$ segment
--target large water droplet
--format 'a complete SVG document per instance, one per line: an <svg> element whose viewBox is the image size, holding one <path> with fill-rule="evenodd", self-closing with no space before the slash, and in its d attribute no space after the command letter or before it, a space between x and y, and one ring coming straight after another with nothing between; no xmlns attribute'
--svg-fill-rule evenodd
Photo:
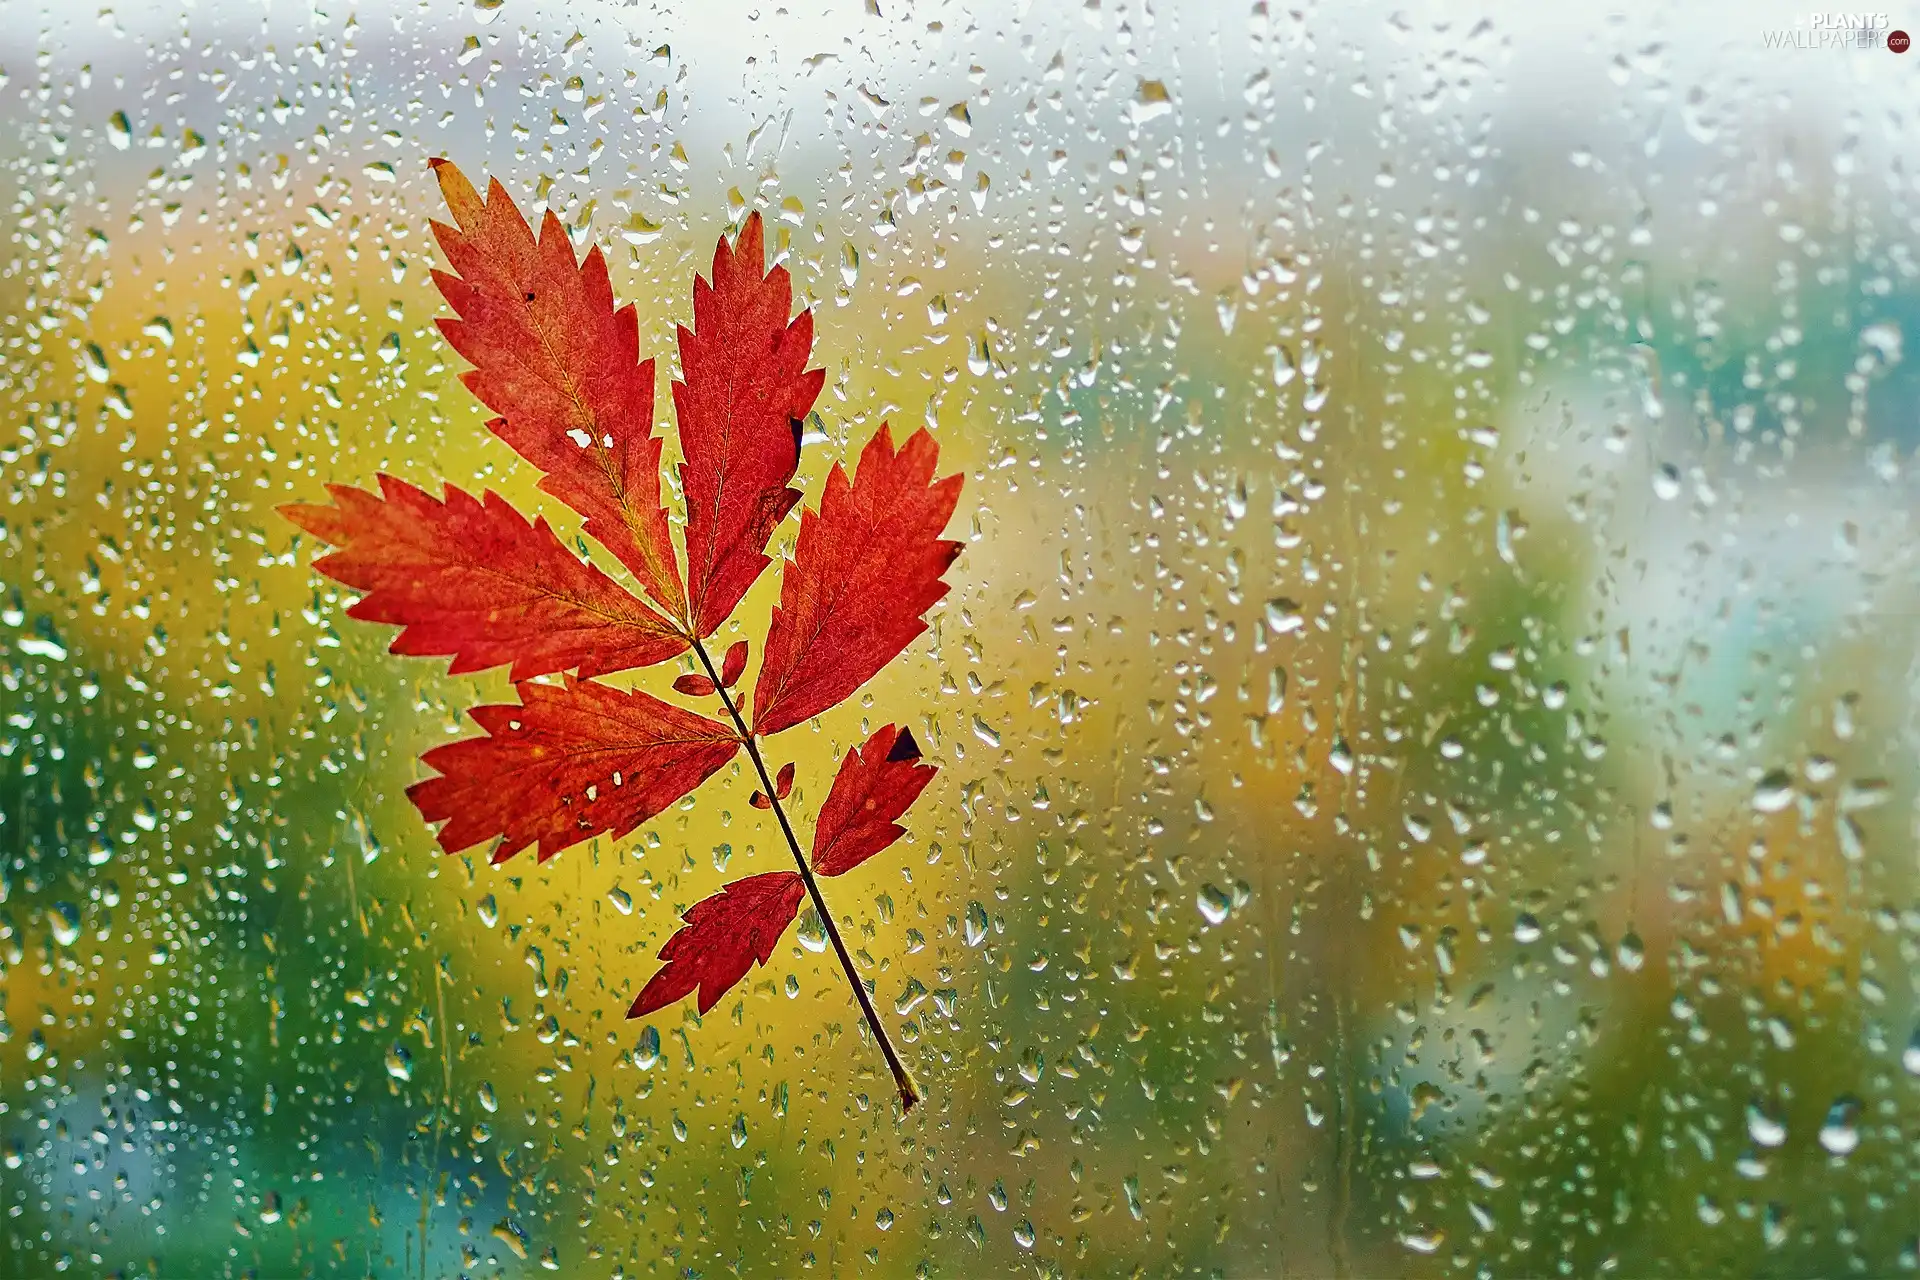
<svg viewBox="0 0 1920 1280"><path fill-rule="evenodd" d="M648 1070L658 1063L661 1053L661 1041L658 1029L649 1024L642 1030L637 1043L631 1054L631 1059L635 1067L641 1070Z"/></svg>
<svg viewBox="0 0 1920 1280"><path fill-rule="evenodd" d="M1290 598L1281 597L1267 601L1265 615L1268 628L1276 634L1286 634L1303 628L1305 624L1300 605Z"/></svg>
<svg viewBox="0 0 1920 1280"><path fill-rule="evenodd" d="M1774 769L1765 774L1756 785L1751 802L1756 812L1773 813L1783 811L1792 801L1794 793L1790 774L1782 769Z"/></svg>
<svg viewBox="0 0 1920 1280"><path fill-rule="evenodd" d="M1850 1095L1843 1095L1833 1103L1818 1135L1819 1145L1834 1156L1846 1156L1856 1149L1860 1141L1857 1123L1861 1108L1860 1100Z"/></svg>
<svg viewBox="0 0 1920 1280"><path fill-rule="evenodd" d="M1784 1123L1764 1110L1758 1102L1750 1102L1746 1111L1747 1128L1750 1136L1757 1145L1770 1148L1782 1146L1786 1138L1787 1131Z"/></svg>
<svg viewBox="0 0 1920 1280"><path fill-rule="evenodd" d="M54 904L47 914L55 941L61 946L71 946L78 940L81 929L81 913L74 904L62 901Z"/></svg>
<svg viewBox="0 0 1920 1280"><path fill-rule="evenodd" d="M969 902L964 923L964 939L967 946L975 949L988 937L989 921L984 908L978 901Z"/></svg>
<svg viewBox="0 0 1920 1280"><path fill-rule="evenodd" d="M817 914L810 905L801 914L796 934L798 942L808 950L817 953L825 952L828 945L828 936Z"/></svg>

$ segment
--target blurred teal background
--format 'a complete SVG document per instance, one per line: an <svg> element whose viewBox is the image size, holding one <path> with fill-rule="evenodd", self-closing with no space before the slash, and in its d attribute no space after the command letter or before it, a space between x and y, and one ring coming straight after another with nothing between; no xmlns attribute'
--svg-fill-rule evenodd
<svg viewBox="0 0 1920 1280"><path fill-rule="evenodd" d="M881 1275L1886 1275L1917 1268L1920 1059L1915 472L1920 389L1903 349L1920 309L1912 53L1780 45L1810 14L1741 4L1580 15L1530 5L904 5L399 4L20 7L0 35L0 351L0 1275ZM685 905L788 856L732 772L626 841L582 844L545 866L439 855L403 788L504 682L387 655L271 507L383 472L499 492L573 530L484 423L435 329L432 155L445 155L603 246L663 373L716 235L761 208L815 317L827 386L802 462L811 485L880 423L929 428L967 477L955 590L896 668L792 742L802 810L817 808L839 753L875 724L907 722L942 768L901 845L835 885L834 905L929 1101L903 1121L833 958L797 934L710 1015L622 1016ZM769 575L733 624L757 643L774 588Z"/></svg>

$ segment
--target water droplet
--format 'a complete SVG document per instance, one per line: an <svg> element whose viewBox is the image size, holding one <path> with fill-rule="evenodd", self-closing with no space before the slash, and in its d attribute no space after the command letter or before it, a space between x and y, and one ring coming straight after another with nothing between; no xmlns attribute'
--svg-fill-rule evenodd
<svg viewBox="0 0 1920 1280"><path fill-rule="evenodd" d="M1762 1147L1772 1148L1781 1146L1786 1139L1787 1131L1784 1123L1766 1112L1757 1101L1750 1102L1746 1110L1746 1121L1749 1135L1756 1144Z"/></svg>
<svg viewBox="0 0 1920 1280"><path fill-rule="evenodd" d="M1305 624L1300 605L1290 598L1281 597L1268 601L1265 607L1266 625L1276 634L1286 634L1303 628Z"/></svg>
<svg viewBox="0 0 1920 1280"><path fill-rule="evenodd" d="M635 1067L641 1070L648 1070L658 1063L661 1053L661 1040L658 1029L651 1025L644 1027L632 1052L631 1059Z"/></svg>
<svg viewBox="0 0 1920 1280"><path fill-rule="evenodd" d="M1843 1095L1833 1103L1818 1135L1819 1145L1834 1156L1847 1156L1859 1146L1860 1138L1857 1124L1862 1105L1858 1099L1850 1095Z"/></svg>
<svg viewBox="0 0 1920 1280"><path fill-rule="evenodd" d="M482 1082L477 1091L477 1098L480 1104L487 1112L492 1113L496 1112L498 1108L497 1100L493 1087L490 1082Z"/></svg>
<svg viewBox="0 0 1920 1280"><path fill-rule="evenodd" d="M1539 940L1542 932L1539 923L1531 913L1523 913L1516 918L1514 926L1514 939L1523 944L1530 944Z"/></svg>
<svg viewBox="0 0 1920 1280"><path fill-rule="evenodd" d="M500 10L504 7L505 0L474 0L473 8L476 22L480 25L488 25L498 17ZM525 1256L523 1251L520 1256Z"/></svg>
<svg viewBox="0 0 1920 1280"><path fill-rule="evenodd" d="M1752 797L1752 806L1757 812L1772 813L1783 811L1791 802L1794 794L1791 776L1785 769L1775 769L1766 773L1757 784Z"/></svg>
<svg viewBox="0 0 1920 1280"><path fill-rule="evenodd" d="M477 912L482 923L488 928L494 927L498 921L498 910L495 895L488 893L477 905Z"/></svg>
<svg viewBox="0 0 1920 1280"><path fill-rule="evenodd" d="M1135 123L1143 123L1172 113L1175 106L1174 99L1163 81L1156 79L1141 79L1138 83L1136 97L1130 105L1130 115Z"/></svg>
<svg viewBox="0 0 1920 1280"><path fill-rule="evenodd" d="M403 1046L396 1044L391 1047L385 1057L385 1067L390 1077L403 1082L411 1079L413 1066L410 1051Z"/></svg>
<svg viewBox="0 0 1920 1280"><path fill-rule="evenodd" d="M815 953L823 953L828 947L828 938L825 929L812 907L809 906L802 911L796 933L797 939L804 948Z"/></svg>
<svg viewBox="0 0 1920 1280"><path fill-rule="evenodd" d="M1920 1077L1920 1028L1916 1028L1902 1054L1901 1061L1904 1068L1911 1076Z"/></svg>
<svg viewBox="0 0 1920 1280"><path fill-rule="evenodd" d="M491 1235L505 1243L523 1261L527 1256L527 1238L524 1230L510 1219L503 1219L492 1228Z"/></svg>
<svg viewBox="0 0 1920 1280"><path fill-rule="evenodd" d="M1199 890L1196 900L1199 912L1209 925L1219 925L1226 920L1232 909L1232 901L1230 896L1209 882Z"/></svg>
<svg viewBox="0 0 1920 1280"><path fill-rule="evenodd" d="M1279 344L1272 349L1272 377L1276 387L1285 387L1294 380L1298 373L1298 369L1294 356L1287 345Z"/></svg>
<svg viewBox="0 0 1920 1280"><path fill-rule="evenodd" d="M1859 335L1861 344L1877 353L1888 364L1899 363L1902 357L1903 335L1899 325L1892 321L1881 321L1864 327Z"/></svg>
<svg viewBox="0 0 1920 1280"><path fill-rule="evenodd" d="M978 901L969 902L964 921L964 941L969 948L978 948L988 935L989 921L984 908Z"/></svg>
<svg viewBox="0 0 1920 1280"><path fill-rule="evenodd" d="M71 946L78 940L81 930L81 915L79 909L72 903L62 901L54 903L48 913L48 918L56 943L63 946Z"/></svg>

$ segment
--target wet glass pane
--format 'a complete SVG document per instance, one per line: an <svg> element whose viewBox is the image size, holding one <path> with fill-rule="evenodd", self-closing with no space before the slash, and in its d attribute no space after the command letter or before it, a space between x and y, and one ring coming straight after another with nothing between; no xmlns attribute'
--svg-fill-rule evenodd
<svg viewBox="0 0 1920 1280"><path fill-rule="evenodd" d="M1771 5L1631 6L1614 16L1522 3L1304 8L1257 3L20 5L0 25L0 1274L579 1275L1886 1275L1919 1266L1914 72L1899 14L1812 14ZM795 428L805 509L886 423L962 475L950 583L905 651L852 697L766 742L796 773L777 816L743 753L630 832L594 831L544 861L444 851L407 789L437 775L420 757L478 733L475 705L516 705L508 666L391 653L395 632L313 564L322 542L275 511L386 475L497 495L637 592L624 562L489 428L434 272L448 211L430 157L554 219L547 244L599 248L655 363L668 520L690 526L671 385L696 278L752 214L810 312L819 395ZM907 1111L815 909L769 941L767 959L701 1013L694 997L626 1016L694 903L743 877L791 872L848 750L903 725L937 770L902 837L843 876L821 878L849 963L920 1104ZM798 513L772 533L775 564L712 636L759 668ZM700 664L595 674L718 717L668 685ZM464 795L517 820L523 773Z"/></svg>

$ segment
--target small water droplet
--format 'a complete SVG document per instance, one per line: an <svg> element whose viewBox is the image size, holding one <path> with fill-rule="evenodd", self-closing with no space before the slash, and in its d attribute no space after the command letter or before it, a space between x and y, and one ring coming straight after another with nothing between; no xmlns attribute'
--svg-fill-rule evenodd
<svg viewBox="0 0 1920 1280"><path fill-rule="evenodd" d="M390 1077L403 1082L411 1079L413 1066L410 1051L403 1046L396 1044L390 1048L385 1057L385 1067Z"/></svg>
<svg viewBox="0 0 1920 1280"><path fill-rule="evenodd" d="M1199 912L1209 925L1219 925L1226 920L1232 909L1232 900L1229 895L1209 882L1199 890L1196 900Z"/></svg>

